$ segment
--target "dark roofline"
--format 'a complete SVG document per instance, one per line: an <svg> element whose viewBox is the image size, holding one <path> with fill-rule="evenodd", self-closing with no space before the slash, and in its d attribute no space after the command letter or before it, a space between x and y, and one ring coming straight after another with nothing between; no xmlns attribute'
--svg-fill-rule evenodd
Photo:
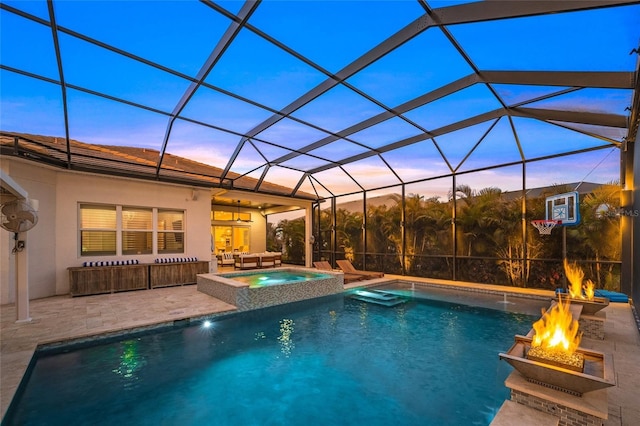
<svg viewBox="0 0 640 426"><path fill-rule="evenodd" d="M18 157L63 169L99 174L201 187L230 189L255 193L259 180L251 177L232 172L224 179L220 179L223 169L175 155L167 153L159 175L156 175L156 165L160 152L154 149L137 147L90 144L70 139L71 153L75 160L69 164L66 158L66 138L58 137L26 134L10 132L0 132L0 151L2 155ZM296 196L292 196L293 189L262 180L259 193L297 199L316 200L315 195L298 192Z"/></svg>

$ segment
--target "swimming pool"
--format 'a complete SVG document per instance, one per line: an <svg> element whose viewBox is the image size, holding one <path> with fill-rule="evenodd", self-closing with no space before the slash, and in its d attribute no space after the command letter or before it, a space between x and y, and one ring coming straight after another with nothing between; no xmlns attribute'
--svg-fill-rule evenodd
<svg viewBox="0 0 640 426"><path fill-rule="evenodd" d="M197 290L225 302L236 306L240 311L251 310L339 293L343 292L343 274L328 271L318 272L304 268L287 267L274 270L256 270L248 272L244 271L221 274L200 274L197 278Z"/></svg>
<svg viewBox="0 0 640 426"><path fill-rule="evenodd" d="M359 302L341 294L313 300L221 317L205 328L202 324L175 328L159 333L134 336L102 345L39 353L27 383L18 392L5 420L6 425L44 424L137 424L296 425L305 423L352 425L487 425L509 393L503 383L512 368L496 356L511 344L514 335L527 333L536 316L452 303L428 298L428 294L421 293L408 302L391 308Z"/></svg>

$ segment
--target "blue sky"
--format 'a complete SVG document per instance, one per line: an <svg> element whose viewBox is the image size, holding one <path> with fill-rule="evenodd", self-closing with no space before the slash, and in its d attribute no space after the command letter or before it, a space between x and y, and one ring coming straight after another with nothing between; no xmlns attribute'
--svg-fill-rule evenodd
<svg viewBox="0 0 640 426"><path fill-rule="evenodd" d="M584 71L635 71L637 56L628 54L640 40L640 5L448 26L448 34L435 26L426 30L331 89L256 136L255 146L246 144L230 170L259 176L265 163L330 136L327 132L339 132L474 72L449 39L455 39L479 70ZM231 22L227 16L196 1L53 1L58 25L69 31L58 32L67 89L70 137L83 142L160 149L170 114L189 85L185 77L194 77ZM263 1L248 21L254 30L243 28L204 81L214 88L200 87L182 112L182 116L210 126L177 119L166 151L224 168L242 136L267 119L339 71L426 13L418 1ZM569 131L556 125L526 118L513 118L515 132L505 117L441 136L369 158L318 174L316 178L336 194L436 176L450 172L441 154L445 155L451 167L462 171L520 160L517 138L527 159L607 145L608 141ZM50 28L5 9L1 10L0 130L65 137L60 86L24 76L11 68L56 81L60 80ZM502 107L486 85L476 84L390 119L327 144L271 170L265 179L290 187L304 174L287 167L308 170L424 133ZM633 92L622 89L579 89L526 107L627 115ZM528 183L535 186L583 179L607 182L619 176L617 157L605 149L567 159L572 166L560 166L561 173L528 177ZM567 88L559 87L494 84L493 89L508 105ZM470 175L475 187L510 185L513 168ZM7 1L2 3L48 22L46 0ZM77 38L75 32L174 71L170 73ZM619 129L578 125L574 126L619 142L624 135ZM149 111L74 89L74 86L109 95L155 111ZM309 64L261 37L262 32L305 57ZM243 2L218 2L232 14L240 12ZM466 2L427 2L433 9ZM312 192L311 183L305 182L300 189Z"/></svg>

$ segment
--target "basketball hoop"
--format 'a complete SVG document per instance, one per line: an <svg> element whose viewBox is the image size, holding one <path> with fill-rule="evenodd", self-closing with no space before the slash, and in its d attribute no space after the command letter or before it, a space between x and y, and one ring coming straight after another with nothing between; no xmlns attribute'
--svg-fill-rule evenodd
<svg viewBox="0 0 640 426"><path fill-rule="evenodd" d="M540 235L550 235L553 228L561 223L561 221L551 220L534 220L530 223L539 230Z"/></svg>

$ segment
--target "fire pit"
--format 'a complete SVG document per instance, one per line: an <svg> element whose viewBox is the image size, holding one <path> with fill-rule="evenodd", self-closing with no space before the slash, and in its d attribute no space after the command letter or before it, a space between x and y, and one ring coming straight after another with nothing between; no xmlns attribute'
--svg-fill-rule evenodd
<svg viewBox="0 0 640 426"><path fill-rule="evenodd" d="M514 344L506 354L501 353L500 358L506 360L527 379L541 385L545 385L577 395L615 385L612 367L612 358L605 362L606 355L602 353L586 350L579 347L582 335L579 331L579 322L574 320L571 311L571 304L565 300L559 299L558 303L553 305L547 312L543 311L543 316L532 325L534 333L531 338L516 335Z"/></svg>
<svg viewBox="0 0 640 426"><path fill-rule="evenodd" d="M549 310L543 310L543 316L533 324L533 329L525 336L515 335L515 344L505 353L500 353L499 357L515 368L504 382L511 391L511 400L517 403L554 416L560 425L604 425L603 421L608 419L607 388L616 385L611 355L578 347L584 333L579 329L583 324L574 319L574 315L582 320L583 305L573 304L574 300L558 295L558 302L553 302Z"/></svg>
<svg viewBox="0 0 640 426"><path fill-rule="evenodd" d="M594 284L591 280L587 280L583 286L584 271L575 264L569 264L565 258L564 265L565 274L570 284L568 289L569 293L569 299L572 303L579 304L583 306L582 314L591 316L602 309L608 306L609 302L608 298L595 297L595 288Z"/></svg>
<svg viewBox="0 0 640 426"><path fill-rule="evenodd" d="M576 353L582 355L584 361L582 373L550 363L530 359L526 357L531 348L532 338L516 335L514 345L505 353L499 353L500 358L506 361L511 365L530 382L557 389L575 395L580 396L585 393L615 385L612 357L608 354L577 348Z"/></svg>
<svg viewBox="0 0 640 426"><path fill-rule="evenodd" d="M600 297L594 297L592 300L580 299L569 297L570 303L578 304L583 306L582 315L592 316L599 311L609 305L609 299Z"/></svg>

